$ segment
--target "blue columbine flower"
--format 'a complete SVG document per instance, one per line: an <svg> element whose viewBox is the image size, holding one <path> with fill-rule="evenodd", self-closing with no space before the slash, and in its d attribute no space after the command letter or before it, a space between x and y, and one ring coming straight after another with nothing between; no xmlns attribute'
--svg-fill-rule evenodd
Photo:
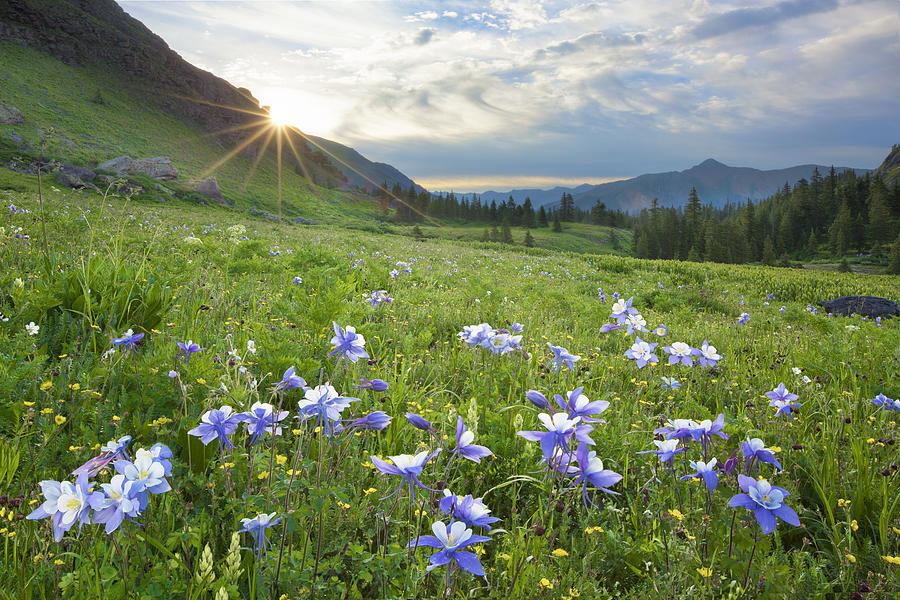
<svg viewBox="0 0 900 600"><path fill-rule="evenodd" d="M150 453L154 461L162 465L164 469L164 476L172 476L172 463L173 453L167 446L161 443L157 443L152 446L148 452Z"/></svg>
<svg viewBox="0 0 900 600"><path fill-rule="evenodd" d="M588 450L587 446L582 444L578 448L575 453L577 464L572 473L576 476L575 485L582 483L582 495L586 506L590 502L587 496L587 484L590 483L603 492L619 495L608 488L621 480L623 476L613 471L604 469L602 461L596 456L596 452Z"/></svg>
<svg viewBox="0 0 900 600"><path fill-rule="evenodd" d="M696 471L680 478L681 481L694 478L701 478L703 483L705 483L708 490L712 494L717 487L718 480L717 458L713 457L710 461L706 462L698 461L690 461L690 467Z"/></svg>
<svg viewBox="0 0 900 600"><path fill-rule="evenodd" d="M253 404L248 412L244 413L248 433L251 437L249 441L250 446L254 445L266 432L273 436L281 436L282 430L278 424L287 417L289 411L280 411L276 412L274 407L269 403L262 403L258 401Z"/></svg>
<svg viewBox="0 0 900 600"><path fill-rule="evenodd" d="M494 329L487 323L483 323L476 325L470 325L464 326L463 330L456 335L465 342L469 347L474 348L480 346L486 346L490 339L494 334Z"/></svg>
<svg viewBox="0 0 900 600"><path fill-rule="evenodd" d="M265 530L276 525L281 521L281 517L275 518L276 512L268 514L262 513L253 518L242 518L241 521L243 528L238 531L238 533L245 532L251 533L254 538L254 546L256 550L256 560L259 561L262 555L266 555L268 543L266 536Z"/></svg>
<svg viewBox="0 0 900 600"><path fill-rule="evenodd" d="M784 414L793 421L791 410L795 408L799 408L802 404L793 402L799 398L798 394L793 394L788 391L783 383L780 383L778 387L766 393L765 396L770 399L769 406L776 408L775 419L781 414Z"/></svg>
<svg viewBox="0 0 900 600"><path fill-rule="evenodd" d="M539 413L538 418L548 431L518 431L518 435L530 441L536 441L540 443L544 458L554 457L556 447L565 452L570 452L569 441L573 436L580 441L590 445L595 444L588 434L594 429L588 425L579 425L581 417L570 418L567 413L560 412L551 416L546 413Z"/></svg>
<svg viewBox="0 0 900 600"><path fill-rule="evenodd" d="M681 384L677 378L671 377L662 377L661 380L662 382L660 387L664 389L678 390L681 386Z"/></svg>
<svg viewBox="0 0 900 600"><path fill-rule="evenodd" d="M234 433L240 423L246 420L244 413L232 414L233 410L230 406L224 405L219 409L212 409L203 414L201 418L201 424L189 431L189 435L200 437L200 441L205 445L218 438L220 445L220 450L224 453L225 447L233 448L228 436Z"/></svg>
<svg viewBox="0 0 900 600"><path fill-rule="evenodd" d="M900 400L895 400L888 397L883 393L879 393L875 398L871 399L871 402L883 410L891 410L900 411Z"/></svg>
<svg viewBox="0 0 900 600"><path fill-rule="evenodd" d="M192 354L205 350L205 348L201 348L198 344L192 342L192 340L188 340L187 342L176 342L176 345L182 350L176 357L176 359L184 357L185 363L189 363Z"/></svg>
<svg viewBox="0 0 900 600"><path fill-rule="evenodd" d="M136 344L144 337L144 333L139 333L135 334L131 328L124 333L122 337L115 338L111 341L112 347L124 347L126 354L129 350L133 350Z"/></svg>
<svg viewBox="0 0 900 600"><path fill-rule="evenodd" d="M610 316L618 321L620 324L625 322L627 315L631 315L639 313L636 309L632 308L633 296L626 301L618 299L618 293L613 295L616 299L612 307Z"/></svg>
<svg viewBox="0 0 900 600"><path fill-rule="evenodd" d="M742 313L739 317L739 318L737 322L738 325L745 325L750 319L750 315L747 313Z"/></svg>
<svg viewBox="0 0 900 600"><path fill-rule="evenodd" d="M582 423L605 423L605 420L593 417L607 410L610 404L607 400L591 401L583 392L583 386L572 391L568 391L565 398L557 394L553 398L562 410L567 411L569 418L580 417Z"/></svg>
<svg viewBox="0 0 900 600"><path fill-rule="evenodd" d="M668 468L672 468L675 455L680 453L686 451L686 447L679 447L679 439L667 439L665 440L653 440L653 443L657 446L657 450L654 450L638 452L637 454L648 454L650 453L657 454L660 461Z"/></svg>
<svg viewBox="0 0 900 600"><path fill-rule="evenodd" d="M370 296L367 300L373 308L375 308L384 304L392 303L393 299L386 290L376 290L372 291Z"/></svg>
<svg viewBox="0 0 900 600"><path fill-rule="evenodd" d="M71 529L77 521L80 530L82 524L91 524L90 513L91 509L95 510L102 507L104 496L102 492L92 492L93 483L89 482L86 472L78 476L75 485L67 481L55 481L49 480L41 481L40 485L45 501L35 510L26 517L29 521L51 517L54 541L59 542L65 533Z"/></svg>
<svg viewBox="0 0 900 600"><path fill-rule="evenodd" d="M647 332L647 323L643 316L638 313L633 314L626 315L625 323L627 328L626 333L627 335L631 335L635 332Z"/></svg>
<svg viewBox="0 0 900 600"><path fill-rule="evenodd" d="M466 428L462 417L458 416L456 431L456 447L452 450L452 454L461 456L476 463L480 463L480 459L492 455L492 452L487 448L483 446L473 444L474 438L474 433Z"/></svg>
<svg viewBox="0 0 900 600"><path fill-rule="evenodd" d="M331 341L333 349L327 356L337 355L338 360L343 359L355 363L361 358L369 358L369 354L364 350L365 340L361 334L357 334L354 327L349 325L343 330L336 322L332 322L335 334Z"/></svg>
<svg viewBox="0 0 900 600"><path fill-rule="evenodd" d="M742 507L754 512L756 519L765 535L775 531L777 523L776 516L792 526L800 526L799 518L794 510L784 504L784 499L790 493L779 487L773 486L763 479L758 480L739 474L738 480L742 493L736 495L730 499L729 506L733 508Z"/></svg>
<svg viewBox="0 0 900 600"><path fill-rule="evenodd" d="M299 285L302 284L302 278L299 276L295 276L292 280L292 281L295 285Z"/></svg>
<svg viewBox="0 0 900 600"><path fill-rule="evenodd" d="M346 432L356 428L375 431L380 431L386 428L392 420L391 416L382 411L375 411L362 417L346 421L346 425L343 431Z"/></svg>
<svg viewBox="0 0 900 600"><path fill-rule="evenodd" d="M425 418L415 413L407 412L405 415L406 419L416 428L434 434L435 430L432 424Z"/></svg>
<svg viewBox="0 0 900 600"><path fill-rule="evenodd" d="M475 554L461 549L475 543L491 541L491 538L473 534L471 529L467 529L465 522L457 521L447 525L440 521L436 521L431 525L434 536L428 535L420 536L408 543L407 547L416 547L425 546L439 549L439 551L431 555L426 572L430 572L434 569L446 565L455 565L461 569L474 575L485 576L484 570Z"/></svg>
<svg viewBox="0 0 900 600"><path fill-rule="evenodd" d="M295 374L295 369L293 365L284 372L282 380L274 386L275 391L286 391L299 388L303 388L306 389L306 383L303 378Z"/></svg>
<svg viewBox="0 0 900 600"><path fill-rule="evenodd" d="M551 364L555 366L555 371L558 373L563 363L570 370L574 370L574 363L581 359L581 355L576 355L570 354L566 348L559 346L554 346L548 342L547 344L553 354L553 358Z"/></svg>
<svg viewBox="0 0 900 600"><path fill-rule="evenodd" d="M698 363L705 367L715 367L720 360L722 360L722 356L718 354L716 348L704 340L696 355L699 356Z"/></svg>
<svg viewBox="0 0 900 600"><path fill-rule="evenodd" d="M665 337L667 334L667 327L662 324L653 330L654 334L660 337Z"/></svg>
<svg viewBox="0 0 900 600"><path fill-rule="evenodd" d="M659 345L656 343L650 343L643 341L640 337L636 337L635 342L630 349L625 352L625 357L636 361L638 368L642 368L649 363L658 363L658 356L652 351Z"/></svg>
<svg viewBox="0 0 900 600"><path fill-rule="evenodd" d="M742 442L741 447L742 454L745 459L745 469L748 470L752 465L754 468L754 473L758 472L758 463L764 463L771 464L782 471L782 466L775 457L773 451L765 446L764 442L759 438L748 439L746 442Z"/></svg>
<svg viewBox="0 0 900 600"><path fill-rule="evenodd" d="M87 473L89 477L93 477L115 460L123 458L128 460L127 448L133 438L128 435L120 437L118 440L111 440L101 447L101 453L97 456L90 459L76 469L72 471L72 475L79 476L82 472Z"/></svg>
<svg viewBox="0 0 900 600"><path fill-rule="evenodd" d="M692 357L699 352L695 349L690 347L687 343L681 342L675 342L670 345L661 348L670 355L668 361L668 365L682 364L689 367L693 366L694 362Z"/></svg>
<svg viewBox="0 0 900 600"><path fill-rule="evenodd" d="M166 469L162 462L156 460L152 452L145 449L141 449L136 452L135 461L119 460L114 465L116 471L130 481L134 482L133 491L140 505L140 510L144 510L148 504L149 498L149 493L158 494L171 490L171 486L165 479Z"/></svg>
<svg viewBox="0 0 900 600"><path fill-rule="evenodd" d="M101 484L105 494L103 502L94 515L94 523L105 524L105 532L109 534L116 530L126 517L133 520L139 516L141 508L137 492L140 486L137 482L127 479L123 474L116 474L108 484Z"/></svg>
<svg viewBox="0 0 900 600"><path fill-rule="evenodd" d="M377 392L382 392L387 391L389 387L388 383L383 380L379 379L370 380L365 378L360 378L357 382L353 389L368 389Z"/></svg>
<svg viewBox="0 0 900 600"><path fill-rule="evenodd" d="M482 501L482 498L474 498L471 494L464 496L455 495L446 487L443 491L443 496L438 505L440 510L451 517L462 521L469 527L480 526L490 531L492 523L500 522L499 518L489 516L491 512Z"/></svg>
<svg viewBox="0 0 900 600"><path fill-rule="evenodd" d="M353 402L358 402L358 398L340 396L334 387L329 384L325 384L306 390L305 397L298 402L298 415L305 420L315 418L317 426L321 426L326 436L332 436L332 422L340 421L342 411Z"/></svg>
<svg viewBox="0 0 900 600"><path fill-rule="evenodd" d="M611 331L623 329L621 325L617 323L607 323L602 325L599 331L601 333L607 333Z"/></svg>
<svg viewBox="0 0 900 600"><path fill-rule="evenodd" d="M438 448L431 453L424 451L413 456L404 454L390 457L391 464L375 456L370 457L375 467L381 472L385 474L402 476L402 480L398 486L387 498L392 496L401 490L404 484L408 484L411 496L414 500L415 496L414 484L419 487L428 491L436 491L425 486L418 478L424 466L434 458L442 450Z"/></svg>
<svg viewBox="0 0 900 600"><path fill-rule="evenodd" d="M551 406L549 402L545 396L539 392L535 390L528 390L526 393L526 398L539 409L547 411L551 411Z"/></svg>

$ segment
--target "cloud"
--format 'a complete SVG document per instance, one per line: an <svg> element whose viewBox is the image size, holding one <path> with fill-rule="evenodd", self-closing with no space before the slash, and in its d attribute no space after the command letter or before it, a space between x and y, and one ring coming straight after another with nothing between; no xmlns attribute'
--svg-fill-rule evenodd
<svg viewBox="0 0 900 600"><path fill-rule="evenodd" d="M741 29L781 23L787 20L823 12L835 10L838 6L838 0L785 0L774 5L760 8L741 8L710 16L692 28L693 35L700 40L723 35Z"/></svg>
<svg viewBox="0 0 900 600"><path fill-rule="evenodd" d="M419 30L419 31L414 40L414 43L418 45L424 45L428 43L432 38L436 32L436 30L432 28L423 28Z"/></svg>

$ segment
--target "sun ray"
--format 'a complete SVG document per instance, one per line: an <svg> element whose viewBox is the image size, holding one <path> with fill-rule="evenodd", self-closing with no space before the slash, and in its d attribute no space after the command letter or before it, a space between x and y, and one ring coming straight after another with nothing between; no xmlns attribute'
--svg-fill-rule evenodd
<svg viewBox="0 0 900 600"><path fill-rule="evenodd" d="M288 135L284 135L292 153L297 160L298 166L309 183L309 189L316 198L316 199L322 201L317 191L317 187L313 182L312 176L307 169L302 158L298 152L288 131Z"/></svg>
<svg viewBox="0 0 900 600"><path fill-rule="evenodd" d="M260 150L254 160L247 174L244 179L242 186L242 191L246 191L248 185L250 180L254 174L265 153L266 148L267 149L272 137L275 132L275 128L269 128L267 137L260 147Z"/></svg>
<svg viewBox="0 0 900 600"><path fill-rule="evenodd" d="M262 129L246 139L229 151L201 174L199 179L203 179L209 176L217 169L246 148L267 131L266 129Z"/></svg>

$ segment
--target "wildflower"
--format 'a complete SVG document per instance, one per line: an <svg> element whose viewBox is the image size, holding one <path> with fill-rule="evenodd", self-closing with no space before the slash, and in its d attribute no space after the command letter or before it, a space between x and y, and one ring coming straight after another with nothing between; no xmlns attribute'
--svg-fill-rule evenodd
<svg viewBox="0 0 900 600"><path fill-rule="evenodd" d="M667 334L667 327L662 324L653 330L654 334L660 337L665 337Z"/></svg>
<svg viewBox="0 0 900 600"><path fill-rule="evenodd" d="M173 379L177 377L177 372L174 370L170 370L167 375L170 379Z"/></svg>
<svg viewBox="0 0 900 600"><path fill-rule="evenodd" d="M738 321L737 322L738 325L744 325L749 321L750 317L751 316L747 313L742 313L739 317Z"/></svg>
<svg viewBox="0 0 900 600"><path fill-rule="evenodd" d="M656 343L651 344L644 341L639 337L635 337L635 342L628 351L625 352L625 357L636 361L638 368L642 368L649 363L658 363L658 357L652 352L658 344Z"/></svg>
<svg viewBox="0 0 900 600"><path fill-rule="evenodd" d="M154 462L155 462L163 466L163 471L165 476L172 476L172 466L171 459L174 457L172 451L165 445L161 443L155 443L148 451Z"/></svg>
<svg viewBox="0 0 900 600"><path fill-rule="evenodd" d="M686 366L693 366L693 360L692 356L697 354L699 350L691 348L688 344L682 342L674 342L672 345L663 347L662 349L669 354L668 364L672 365L680 363Z"/></svg>
<svg viewBox="0 0 900 600"><path fill-rule="evenodd" d="M562 549L559 548L555 549L551 552L552 556L561 558L566 557L570 554L566 551Z"/></svg>
<svg viewBox="0 0 900 600"><path fill-rule="evenodd" d="M302 284L302 278L299 276L295 276L292 280L295 285L299 285Z"/></svg>
<svg viewBox="0 0 900 600"><path fill-rule="evenodd" d="M578 417L570 419L567 413L560 412L551 416L546 413L539 413L538 418L548 431L518 431L518 435L530 441L539 441L544 458L553 457L555 449L559 448L566 452L570 452L568 439L574 436L588 444L593 444L584 429L577 427L582 418Z"/></svg>
<svg viewBox="0 0 900 600"><path fill-rule="evenodd" d="M900 566L900 556L887 556L883 555L882 558L888 563L896 566Z"/></svg>
<svg viewBox="0 0 900 600"><path fill-rule="evenodd" d="M481 498L474 498L469 494L464 497L455 495L446 487L443 491L443 496L438 505L440 510L451 517L463 521L468 527L479 526L484 527L487 531L491 530L490 524L500 521L500 519L489 515L491 511L483 503Z"/></svg>
<svg viewBox="0 0 900 600"><path fill-rule="evenodd" d="M123 337L115 338L111 341L112 347L124 347L126 354L129 350L133 350L136 344L144 337L144 333L139 333L135 334L132 329L128 329L123 335Z"/></svg>
<svg viewBox="0 0 900 600"><path fill-rule="evenodd" d="M185 363L189 363L192 354L205 350L205 348L201 348L198 344L192 342L192 340L188 340L187 342L176 342L176 344L182 351L176 356L176 360L179 358L184 357Z"/></svg>
<svg viewBox="0 0 900 600"><path fill-rule="evenodd" d="M474 433L466 429L462 417L458 416L456 431L456 440L457 444L451 454L458 455L474 462L479 463L481 458L489 456L493 454L489 449L483 446L473 444L474 437Z"/></svg>
<svg viewBox="0 0 900 600"><path fill-rule="evenodd" d="M339 396L337 391L329 383L306 390L305 397L298 402L298 414L305 419L316 417L316 426L322 426L327 437L332 435L332 423L340 420L342 411L352 403L359 400L356 398Z"/></svg>
<svg viewBox="0 0 900 600"><path fill-rule="evenodd" d="M599 331L601 333L605 333L616 330L621 330L622 326L616 323L607 323L602 325Z"/></svg>
<svg viewBox="0 0 900 600"><path fill-rule="evenodd" d="M895 400L888 397L884 393L879 393L871 402L883 410L891 410L900 411L900 400Z"/></svg>
<svg viewBox="0 0 900 600"><path fill-rule="evenodd" d="M282 432L281 427L277 424L287 417L289 411L280 411L276 413L274 407L268 403L261 403L257 401L253 404L248 412L244 413L248 433L251 437L249 443L250 446L254 445L258 439L266 433L276 436L280 436Z"/></svg>
<svg viewBox="0 0 900 600"><path fill-rule="evenodd" d="M701 567L703 568L697 568L696 570L699 575L704 578L708 578L710 577L712 573L711 569L706 567Z"/></svg>
<svg viewBox="0 0 900 600"><path fill-rule="evenodd" d="M567 400L558 394L554 395L554 399L559 407L563 410L568 412L570 418L581 417L581 423L606 423L603 419L594 418L593 415L597 415L602 413L607 410L610 404L608 401L601 400L592 402L582 393L583 386L567 392Z"/></svg>
<svg viewBox="0 0 900 600"><path fill-rule="evenodd" d="M549 402L545 396L539 392L535 390L528 390L526 393L526 398L534 404L537 408L548 411L551 410L551 406Z"/></svg>
<svg viewBox="0 0 900 600"><path fill-rule="evenodd" d="M440 451L440 447L430 454L424 451L413 456L404 454L390 457L391 464L375 456L369 457L378 470L385 474L402 476L402 480L396 489L388 497L392 496L401 490L405 483L409 485L411 497L415 498L414 484L423 489L430 491L434 491L422 484L418 477L421 473L424 466L434 458Z"/></svg>
<svg viewBox="0 0 900 600"><path fill-rule="evenodd" d="M717 353L716 347L711 345L705 340L704 341L700 348L694 350L694 355L699 356L698 363L705 367L715 367L717 364L723 357Z"/></svg>
<svg viewBox="0 0 900 600"><path fill-rule="evenodd" d="M390 296L386 290L377 290L372 292L367 301L370 303L373 308L375 308L384 304L392 303L394 299Z"/></svg>
<svg viewBox="0 0 900 600"><path fill-rule="evenodd" d="M251 354L255 355L257 351L257 347L255 341L253 340L248 340L247 343L247 349Z"/></svg>
<svg viewBox="0 0 900 600"><path fill-rule="evenodd" d="M425 546L439 549L437 553L432 554L429 560L430 564L425 571L429 572L441 566L454 564L461 569L474 575L484 576L484 570L475 554L461 549L472 544L491 541L491 538L473 534L471 529L466 528L465 522L455 521L446 526L442 521L435 521L431 528L435 536L427 535L419 536L408 543L407 547L414 547Z"/></svg>
<svg viewBox="0 0 900 600"><path fill-rule="evenodd" d="M405 415L406 419L416 428L433 434L435 430L431 422L419 415L408 411Z"/></svg>
<svg viewBox="0 0 900 600"><path fill-rule="evenodd" d="M548 342L547 344L554 356L551 362L555 367L557 374L564 363L569 370L574 370L574 363L581 359L581 356L570 354L566 348L559 346L554 346Z"/></svg>
<svg viewBox="0 0 900 600"><path fill-rule="evenodd" d="M364 350L365 340L361 334L357 334L354 326L347 326L345 331L335 322L333 322L335 336L331 338L331 343L334 348L327 356L338 355L338 359L343 358L351 362L355 363L361 358L369 358L369 354Z"/></svg>
<svg viewBox="0 0 900 600"><path fill-rule="evenodd" d="M382 411L375 411L367 415L350 421L344 430L345 432L357 428L368 430L379 431L385 429L390 423L393 418Z"/></svg>
<svg viewBox="0 0 900 600"><path fill-rule="evenodd" d="M662 377L661 379L662 381L661 388L666 389L676 390L680 389L681 385L677 378L671 377Z"/></svg>
<svg viewBox="0 0 900 600"><path fill-rule="evenodd" d="M142 511L148 505L148 493L159 494L171 490L171 486L165 479L166 469L162 462L156 460L151 452L141 448L136 454L134 462L122 459L115 462L114 466L118 474L124 475L124 477L135 484L134 490Z"/></svg>
<svg viewBox="0 0 900 600"><path fill-rule="evenodd" d="M587 445L581 444L575 452L577 466L569 469L575 477L574 485L582 484L582 495L586 507L589 501L587 495L587 486L589 482L599 490L610 494L619 495L608 488L621 480L623 476L615 472L604 469L603 464L594 451L589 451Z"/></svg>
<svg viewBox="0 0 900 600"><path fill-rule="evenodd" d="M646 324L646 320L638 313L627 315L625 320L627 328L626 334L631 335L636 331L641 332L647 332Z"/></svg>
<svg viewBox="0 0 900 600"><path fill-rule="evenodd" d="M139 515L141 509L139 500L137 496L138 483L128 479L122 474L118 474L112 477L110 483L101 485L105 493L105 497L101 505L94 513L94 522L105 525L105 532L109 534L116 530L127 516L132 520Z"/></svg>
<svg viewBox="0 0 900 600"><path fill-rule="evenodd" d="M360 378L357 382L353 389L368 389L377 392L383 392L389 389L388 383L383 380L379 379L370 380L366 378Z"/></svg>
<svg viewBox="0 0 900 600"><path fill-rule="evenodd" d="M765 535L774 532L777 522L775 516L794 526L800 526L800 521L795 511L783 503L784 499L790 493L782 488L773 486L763 479L758 480L742 475L738 475L738 482L743 493L738 494L730 499L729 506L733 508L742 507L754 511L756 519Z"/></svg>
<svg viewBox="0 0 900 600"><path fill-rule="evenodd" d="M758 463L770 463L782 471L782 467L775 457L772 449L766 448L764 442L758 438L749 439L741 444L741 452L746 461L745 468L748 469L754 465L754 472L758 472Z"/></svg>
<svg viewBox="0 0 900 600"><path fill-rule="evenodd" d="M238 531L238 533L245 532L251 533L254 538L254 543L256 550L256 560L259 561L261 556L265 554L267 550L268 541L266 537L265 530L276 525L281 521L281 517L274 518L276 513L274 512L269 514L261 513L253 518L242 518L241 521L243 528Z"/></svg>
<svg viewBox="0 0 900 600"><path fill-rule="evenodd" d="M781 414L786 414L792 421L791 409L800 407L802 403L791 403L799 398L799 396L788 392L783 383L777 387L764 395L770 399L769 406L777 408L775 415L776 419Z"/></svg>
<svg viewBox="0 0 900 600"><path fill-rule="evenodd" d="M56 415L54 418L56 425L60 426L66 422L66 417L62 415Z"/></svg>
<svg viewBox="0 0 900 600"><path fill-rule="evenodd" d="M706 462L698 461L690 461L690 467L695 470L695 473L686 475L680 478L681 481L694 478L701 478L710 493L714 492L718 484L718 471L716 468L717 462L717 458L713 457L710 461Z"/></svg>
<svg viewBox="0 0 900 600"><path fill-rule="evenodd" d="M680 522L684 520L684 515L680 510L676 509L668 509L667 511L670 516L671 516Z"/></svg>
<svg viewBox="0 0 900 600"><path fill-rule="evenodd" d="M29 322L26 326L26 330L29 336L38 335L40 327L33 322Z"/></svg>
<svg viewBox="0 0 900 600"><path fill-rule="evenodd" d="M657 446L657 450L654 450L638 452L637 454L644 454L653 453L658 455L660 462L661 462L668 467L672 467L674 458L674 456L682 452L687 451L685 447L679 448L679 439L668 439L663 441L657 440L653 440L653 443Z"/></svg>
<svg viewBox="0 0 900 600"><path fill-rule="evenodd" d="M92 486L86 474L82 473L77 479L75 484L65 481L44 480L39 483L45 499L43 503L25 518L34 520L52 517L52 525L55 542L59 542L65 533L78 521L80 529L83 524L90 524L90 510L101 507L104 496L102 492L90 492Z"/></svg>
<svg viewBox="0 0 900 600"><path fill-rule="evenodd" d="M218 437L220 445L220 450L224 453L225 447L234 448L228 437L233 433L241 422L246 420L246 416L242 413L232 414L233 410L230 406L224 405L219 409L212 409L203 414L201 418L201 424L189 431L189 435L200 437L200 441L205 445Z"/></svg>
<svg viewBox="0 0 900 600"><path fill-rule="evenodd" d="M306 389L306 383L303 378L294 374L295 370L294 366L291 366L284 372L282 380L274 386L275 391L286 391L299 388L303 388Z"/></svg>
<svg viewBox="0 0 900 600"><path fill-rule="evenodd" d="M619 324L624 323L628 315L638 314L636 309L632 308L633 296L626 301L617 299L614 303L611 310L611 318L615 318Z"/></svg>

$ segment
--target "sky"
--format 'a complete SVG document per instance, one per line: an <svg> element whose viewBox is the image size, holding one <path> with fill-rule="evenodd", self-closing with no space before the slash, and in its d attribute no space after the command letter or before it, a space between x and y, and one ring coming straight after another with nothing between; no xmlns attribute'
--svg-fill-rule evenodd
<svg viewBox="0 0 900 600"><path fill-rule="evenodd" d="M186 60L251 91L279 119L307 132L350 145L372 160L391 164L430 190L451 189L462 192L597 183L644 173L684 170L711 157L729 165L771 169L809 163L874 169L900 139L897 116L900 93L900 0L614 0L591 2L519 0L468 2L310 0L304 2L246 1L117 0L120 5L162 38Z"/></svg>

